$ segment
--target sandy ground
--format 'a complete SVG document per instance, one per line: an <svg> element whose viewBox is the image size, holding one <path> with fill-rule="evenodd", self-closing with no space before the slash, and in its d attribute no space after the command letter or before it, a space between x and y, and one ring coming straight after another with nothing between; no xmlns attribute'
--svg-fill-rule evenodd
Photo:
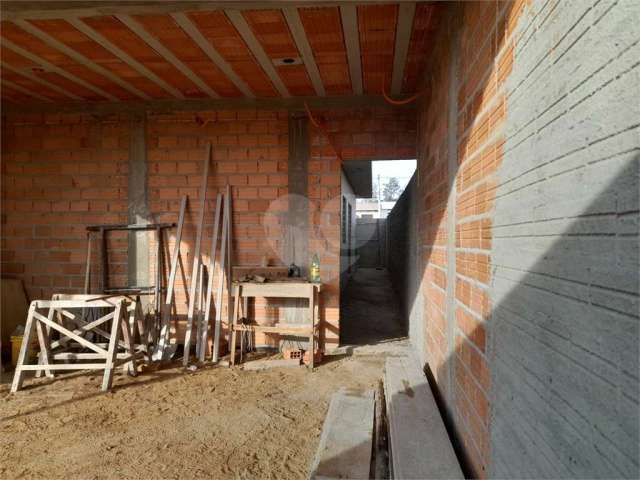
<svg viewBox="0 0 640 480"><path fill-rule="evenodd" d="M205 478L305 478L316 449L331 394L343 386L362 389L374 388L382 377L384 352L330 358L311 373L304 367L270 369L261 371L245 371L238 368L210 367L191 373L176 367L142 374L134 378L118 373L111 393L102 394L99 389L102 375L82 373L64 375L52 380L26 378L25 389L14 395L8 394L8 384L0 385L0 478Z"/></svg>
<svg viewBox="0 0 640 480"><path fill-rule="evenodd" d="M111 393L100 392L101 375L82 373L62 375L53 380L26 378L25 389L12 396L7 383L0 384L0 478L103 478L180 479L205 478L306 478L316 449L331 395L342 387L359 389L376 388L383 375L384 361L387 355L403 354L408 344L401 339L400 314L387 272L360 268L349 283L344 296L343 341L364 346L342 349L353 355L326 357L325 362L311 372L304 367L282 368L259 371L244 371L239 368L207 367L192 373L177 367L145 372L134 378L118 373ZM4 382L11 381L5 373Z"/></svg>

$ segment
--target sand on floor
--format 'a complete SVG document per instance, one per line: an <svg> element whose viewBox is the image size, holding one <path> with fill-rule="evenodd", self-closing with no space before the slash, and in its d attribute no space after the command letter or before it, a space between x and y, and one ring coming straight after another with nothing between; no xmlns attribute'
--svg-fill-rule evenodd
<svg viewBox="0 0 640 480"><path fill-rule="evenodd" d="M361 389L375 388L382 377L385 354L380 352L360 355L330 357L312 373L305 367L283 368L255 371L212 366L189 372L177 367L145 372L135 377L117 373L112 393L100 392L101 375L97 373L81 373L61 375L54 379L26 379L24 390L10 395L8 383L0 386L0 478L210 478L306 478L316 448L331 394L342 387Z"/></svg>

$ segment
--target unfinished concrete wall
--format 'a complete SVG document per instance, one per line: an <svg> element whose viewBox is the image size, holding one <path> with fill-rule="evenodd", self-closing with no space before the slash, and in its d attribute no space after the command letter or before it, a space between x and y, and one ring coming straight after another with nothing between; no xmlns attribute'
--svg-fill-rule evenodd
<svg viewBox="0 0 640 480"><path fill-rule="evenodd" d="M216 193L229 182L233 189L234 264L260 264L265 255L274 265L286 263L282 216L290 209L289 189L289 112L282 110L242 110L230 111L177 112L170 114L148 114L134 130L143 141L132 141L132 118L128 115L96 116L88 114L33 114L4 116L2 124L2 274L22 278L31 299L46 298L57 292L80 293L83 288L86 254L85 225L126 223L139 206L152 221L176 222L181 195L190 195L182 247L183 270L178 271L176 294L178 315L185 315L187 303L185 288L190 279L204 148L208 141L213 144L202 259L207 261ZM321 313L324 328L320 335L328 346L336 346L339 340L340 212L340 162L332 146L320 131L309 127L306 194L300 200L308 203L308 253L320 255L323 289ZM415 112L388 108L318 113L345 161L382 157L408 158L415 157L415 134ZM125 285L132 266L127 257L127 234L109 235L110 285ZM150 269L148 277L154 279L155 245L153 234L145 235L148 252L137 250L135 268L146 262ZM278 320L284 309L258 298L254 311L261 322ZM130 166L146 160L146 175L128 176ZM97 267L92 275L91 292L101 288ZM165 257L166 264L173 246L173 235L169 235ZM99 258L94 247L93 263L97 266ZM129 196L130 185L141 187Z"/></svg>
<svg viewBox="0 0 640 480"><path fill-rule="evenodd" d="M418 174L420 243L422 258L426 358L446 407L447 418L470 474L482 477L637 477L639 473L638 442L639 409L638 402L638 219L639 109L637 100L639 39L637 28L640 6L635 2L561 2L535 1L466 3L451 9L451 19L443 21L435 57L425 78L431 94L423 103L419 121Z"/></svg>
<svg viewBox="0 0 640 480"><path fill-rule="evenodd" d="M418 222L417 214L419 206L417 191L417 174L414 174L404 191L387 217L386 221L387 229L387 268L392 279L393 286L401 305L405 327L421 362L426 363L424 344L423 311L423 298L420 292L420 284L421 276L419 256L417 228Z"/></svg>

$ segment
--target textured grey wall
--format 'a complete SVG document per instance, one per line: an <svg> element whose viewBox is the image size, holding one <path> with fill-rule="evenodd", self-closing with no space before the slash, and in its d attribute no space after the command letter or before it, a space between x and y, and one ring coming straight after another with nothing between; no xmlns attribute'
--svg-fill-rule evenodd
<svg viewBox="0 0 640 480"><path fill-rule="evenodd" d="M491 477L639 478L639 408L638 399L639 289L638 220L640 109L640 1L613 1L533 2L533 18L523 23L508 86L505 156L500 170L493 225L490 348L492 378Z"/></svg>
<svg viewBox="0 0 640 480"><path fill-rule="evenodd" d="M404 325L415 349L421 364L426 363L424 323L423 318L423 297L420 291L420 284L421 276L417 226L418 194L416 185L417 177L417 172L408 184L401 196L387 218L388 249L387 258L387 267L402 308Z"/></svg>

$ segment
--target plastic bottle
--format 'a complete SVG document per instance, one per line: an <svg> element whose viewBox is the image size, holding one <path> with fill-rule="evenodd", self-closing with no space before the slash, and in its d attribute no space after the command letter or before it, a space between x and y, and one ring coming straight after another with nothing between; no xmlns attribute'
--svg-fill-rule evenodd
<svg viewBox="0 0 640 480"><path fill-rule="evenodd" d="M312 258L309 271L309 278L311 282L316 283L320 283L320 265L319 258L316 252Z"/></svg>

